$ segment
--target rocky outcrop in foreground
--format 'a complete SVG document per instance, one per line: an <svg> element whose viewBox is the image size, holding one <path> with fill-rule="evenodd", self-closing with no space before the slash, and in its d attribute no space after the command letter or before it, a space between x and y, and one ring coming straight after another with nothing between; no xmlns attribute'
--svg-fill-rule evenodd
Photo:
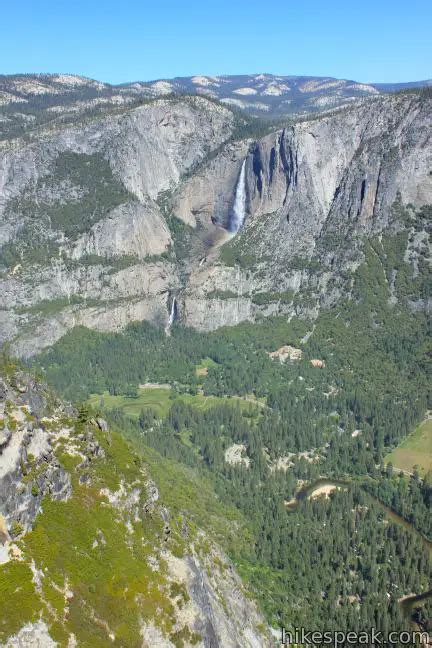
<svg viewBox="0 0 432 648"><path fill-rule="evenodd" d="M0 645L10 648L101 645L172 648L176 646L249 647L273 646L267 626L224 552L213 540L210 532L197 528L193 520L193 512L172 510L164 505L164 494L149 474L149 467L103 419L90 416L84 408L78 412L55 398L43 384L6 362L0 375L0 578L2 593L0 612Z"/></svg>

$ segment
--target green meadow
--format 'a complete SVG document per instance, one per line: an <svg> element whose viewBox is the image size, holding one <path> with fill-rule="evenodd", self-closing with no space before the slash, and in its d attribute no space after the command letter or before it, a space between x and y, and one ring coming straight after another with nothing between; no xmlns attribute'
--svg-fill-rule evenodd
<svg viewBox="0 0 432 648"><path fill-rule="evenodd" d="M217 405L229 403L240 407L244 411L254 408L261 403L254 403L252 399L247 400L243 398L234 396L225 398L213 396L207 396L199 393L195 395L185 393L181 394L177 393L170 387L160 387L159 386L138 388L136 396L112 395L107 392L91 395L87 402L93 409L112 409L117 408L122 410L124 414L137 419L142 409L150 409L154 410L158 417L162 418L166 417L170 408L174 402L182 402L200 410L205 410Z"/></svg>
<svg viewBox="0 0 432 648"><path fill-rule="evenodd" d="M420 424L395 450L386 456L385 461L387 463L391 462L395 468L413 473L414 466L418 466L419 475L423 476L430 470L432 470L432 419L427 419Z"/></svg>

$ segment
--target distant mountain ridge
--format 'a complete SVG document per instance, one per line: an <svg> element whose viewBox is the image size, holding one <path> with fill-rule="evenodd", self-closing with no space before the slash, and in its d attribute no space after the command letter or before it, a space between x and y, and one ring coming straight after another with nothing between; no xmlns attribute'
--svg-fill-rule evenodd
<svg viewBox="0 0 432 648"><path fill-rule="evenodd" d="M284 76L263 73L251 75L195 76L132 82L114 85L76 75L64 74L21 74L0 76L0 107L7 108L15 107L47 106L54 113L63 113L66 106L78 113L85 109L108 104L120 106L129 104L139 99L152 98L172 94L197 94L213 98L256 115L271 117L292 114L319 112L348 104L359 98L408 89L432 86L432 80L428 80L400 83L380 83L374 84L330 77L288 75Z"/></svg>

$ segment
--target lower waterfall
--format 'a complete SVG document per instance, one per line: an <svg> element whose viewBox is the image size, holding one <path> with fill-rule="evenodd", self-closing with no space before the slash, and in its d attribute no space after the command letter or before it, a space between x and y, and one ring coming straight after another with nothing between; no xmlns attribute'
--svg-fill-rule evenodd
<svg viewBox="0 0 432 648"><path fill-rule="evenodd" d="M176 299L174 296L172 299L169 317L165 330L166 335L169 335L173 323L175 319L176 313Z"/></svg>

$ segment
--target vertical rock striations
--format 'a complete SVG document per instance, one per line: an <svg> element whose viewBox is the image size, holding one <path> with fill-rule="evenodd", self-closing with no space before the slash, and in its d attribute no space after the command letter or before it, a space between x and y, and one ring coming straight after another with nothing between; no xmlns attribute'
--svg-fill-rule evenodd
<svg viewBox="0 0 432 648"><path fill-rule="evenodd" d="M356 267L361 259L362 239L407 226L394 217L394 206L410 206L412 216L419 207L432 204L431 99L426 95L410 93L360 101L334 113L290 123L260 138L234 139L236 119L229 109L203 98L163 99L113 115L103 115L95 120L37 132L29 142L20 139L3 142L0 151L0 238L3 271L0 277L1 341L13 340L12 351L26 357L53 343L74 325L85 325L101 330L118 330L134 319L147 319L162 327L170 324L167 295L176 292L178 320L205 330L269 314L316 313L318 308L341 297L340 276ZM289 302L287 292L306 291L314 296L314 304ZM273 298L252 299L255 293L272 294Z"/></svg>

